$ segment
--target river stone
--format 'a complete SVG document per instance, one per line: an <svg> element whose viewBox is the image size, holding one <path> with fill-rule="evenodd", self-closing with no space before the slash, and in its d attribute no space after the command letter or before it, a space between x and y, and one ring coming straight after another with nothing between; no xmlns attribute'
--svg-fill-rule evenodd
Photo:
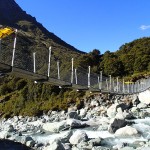
<svg viewBox="0 0 150 150"><path fill-rule="evenodd" d="M120 128L124 127L128 124L127 123L126 121L121 119L122 120L118 119L114 119L113 123L110 124L109 131L111 133L115 133L117 129L118 130Z"/></svg>
<svg viewBox="0 0 150 150"><path fill-rule="evenodd" d="M66 124L70 126L71 127L80 127L81 125L81 121L80 120L72 119L67 119L66 122Z"/></svg>
<svg viewBox="0 0 150 150"><path fill-rule="evenodd" d="M77 112L75 111L71 111L69 112L68 113L68 119L73 118L74 119L78 119L79 118Z"/></svg>
<svg viewBox="0 0 150 150"><path fill-rule="evenodd" d="M139 98L140 102L147 104L150 104L150 90L146 90L146 91L139 93Z"/></svg>
<svg viewBox="0 0 150 150"><path fill-rule="evenodd" d="M128 147L124 147L118 150L136 150L132 147L126 146Z"/></svg>
<svg viewBox="0 0 150 150"><path fill-rule="evenodd" d="M111 150L111 149L106 147L100 146L96 146L98 147L93 147L92 150Z"/></svg>
<svg viewBox="0 0 150 150"><path fill-rule="evenodd" d="M65 150L64 146L63 145L59 139L55 139L54 141L50 143L51 144L43 149L44 150Z"/></svg>
<svg viewBox="0 0 150 150"><path fill-rule="evenodd" d="M60 138L60 139L62 143L68 143L70 138L73 134L73 131L71 130L67 132L66 132L64 136Z"/></svg>
<svg viewBox="0 0 150 150"><path fill-rule="evenodd" d="M81 142L81 141L85 142L88 141L88 137L86 133L85 132L80 130L76 130L71 137L70 136L69 142L74 145L75 144L77 144Z"/></svg>
<svg viewBox="0 0 150 150"><path fill-rule="evenodd" d="M118 104L117 103L112 105L107 109L107 114L109 118L114 118L116 114L116 107Z"/></svg>
<svg viewBox="0 0 150 150"><path fill-rule="evenodd" d="M47 131L54 132L58 132L63 129L65 128L66 122L67 121L62 121L60 122L46 123L43 125L43 129Z"/></svg>
<svg viewBox="0 0 150 150"><path fill-rule="evenodd" d="M138 134L138 131L134 128L130 126L126 126L124 127L123 127L119 129L115 132L115 135L120 136L130 136Z"/></svg>
<svg viewBox="0 0 150 150"><path fill-rule="evenodd" d="M91 147L96 146L100 146L101 144L102 139L100 138L94 138L96 139L92 139L87 142L91 145L93 146Z"/></svg>

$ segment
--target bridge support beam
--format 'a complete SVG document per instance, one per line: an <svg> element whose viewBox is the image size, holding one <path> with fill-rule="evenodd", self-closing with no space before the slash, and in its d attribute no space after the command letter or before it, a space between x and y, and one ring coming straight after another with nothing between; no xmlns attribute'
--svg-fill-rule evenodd
<svg viewBox="0 0 150 150"><path fill-rule="evenodd" d="M49 54L48 67L48 78L50 75L50 67L51 55L51 47L49 47Z"/></svg>
<svg viewBox="0 0 150 150"><path fill-rule="evenodd" d="M17 28L15 31L15 35L13 48L12 61L11 65L13 68L14 64L15 52L16 47L17 35Z"/></svg>

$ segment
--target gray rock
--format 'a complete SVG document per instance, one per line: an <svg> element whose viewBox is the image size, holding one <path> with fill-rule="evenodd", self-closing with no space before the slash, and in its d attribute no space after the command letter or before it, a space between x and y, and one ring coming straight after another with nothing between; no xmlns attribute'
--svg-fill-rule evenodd
<svg viewBox="0 0 150 150"><path fill-rule="evenodd" d="M26 144L27 141L33 141L32 137L28 136L23 136L21 139L21 143L24 144Z"/></svg>
<svg viewBox="0 0 150 150"><path fill-rule="evenodd" d="M50 146L48 146L42 150L65 150L64 146L63 145L60 140L57 139L50 143Z"/></svg>
<svg viewBox="0 0 150 150"><path fill-rule="evenodd" d="M68 116L69 120L71 118L76 119L80 118L79 117L76 111L71 111L69 113L68 111Z"/></svg>
<svg viewBox="0 0 150 150"><path fill-rule="evenodd" d="M96 146L100 146L101 144L102 139L100 138L94 138L96 139L92 139L87 142L91 145L93 146L91 147Z"/></svg>
<svg viewBox="0 0 150 150"><path fill-rule="evenodd" d="M63 137L60 138L62 139L60 139L62 143L68 143L70 138L73 134L73 131L71 130L67 132L66 133Z"/></svg>
<svg viewBox="0 0 150 150"><path fill-rule="evenodd" d="M111 150L111 149L106 147L100 146L96 146L98 147L93 147L92 150Z"/></svg>
<svg viewBox="0 0 150 150"><path fill-rule="evenodd" d="M33 140L28 141L26 142L26 146L31 147L33 147L35 145L35 141Z"/></svg>

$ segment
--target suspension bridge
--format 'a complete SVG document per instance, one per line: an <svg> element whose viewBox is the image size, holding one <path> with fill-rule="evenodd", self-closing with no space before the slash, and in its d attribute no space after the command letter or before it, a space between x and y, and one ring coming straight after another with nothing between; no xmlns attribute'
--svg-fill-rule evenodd
<svg viewBox="0 0 150 150"><path fill-rule="evenodd" d="M57 86L61 88L70 88L75 89L78 91L83 90L87 91L88 90L92 92L112 93L115 94L127 94L127 95L140 93L146 90L150 87L150 79L148 78L142 79L135 82L129 82L127 83L123 80L125 79L113 78L110 74L109 77L104 77L102 72L101 70L99 74L94 73L91 71L91 67L89 65L87 70L82 68L75 68L74 65L74 58L70 59L70 66L71 67L67 68L67 73L63 73L62 75L62 70L64 70L64 67L60 67L64 65L61 65L60 61L54 59L53 56L52 52L52 48L50 47L46 50L41 52L35 51L33 53L29 52L22 52L16 49L17 37L17 31L16 29L8 28L1 28L0 31L0 74L1 76L6 74L24 78L28 78L36 83L40 82L50 84ZM9 35L11 34L14 33L15 35L13 41L13 47L12 49L8 49L6 50L5 46L2 42L4 37Z"/></svg>

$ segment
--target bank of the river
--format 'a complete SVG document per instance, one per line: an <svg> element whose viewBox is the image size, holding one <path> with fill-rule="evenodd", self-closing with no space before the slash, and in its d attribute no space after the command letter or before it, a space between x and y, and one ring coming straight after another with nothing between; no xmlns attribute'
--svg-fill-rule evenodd
<svg viewBox="0 0 150 150"><path fill-rule="evenodd" d="M12 118L6 119L1 119L0 124L0 138L4 143L4 139L10 140L22 144L22 149L49 150L107 150L111 149L116 150L130 150L135 149L142 150L146 150L150 149L150 110L148 100L143 96L148 95L149 91L144 94L139 96L141 101L135 96L113 96L107 97L103 95L98 94L85 100L83 108L78 109L74 106L69 107L67 112L63 111L59 112L55 111L50 111L40 117L28 117L16 116ZM21 150L19 146L15 148L15 143L9 141L5 141L6 144L2 144L1 149L8 149L8 145L12 147L12 149Z"/></svg>

